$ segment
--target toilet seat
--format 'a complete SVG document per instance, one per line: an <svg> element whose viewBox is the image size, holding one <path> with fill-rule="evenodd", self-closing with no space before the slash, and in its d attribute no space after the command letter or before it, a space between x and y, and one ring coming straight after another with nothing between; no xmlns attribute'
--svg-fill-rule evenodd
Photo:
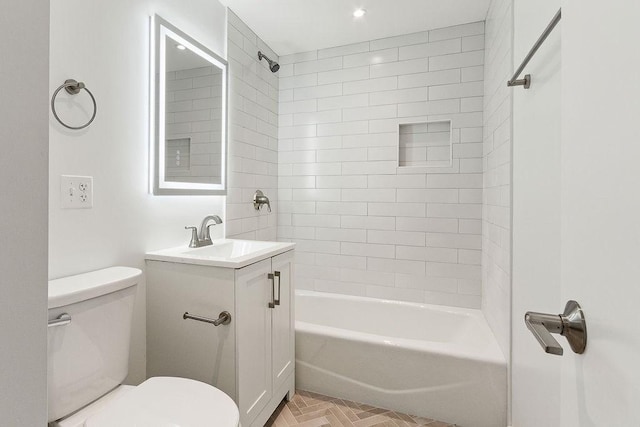
<svg viewBox="0 0 640 427"><path fill-rule="evenodd" d="M223 392L212 386L198 381L183 378L169 377L155 377L149 379L106 406L103 410L87 419L84 427L237 427L239 423L239 414L238 409L232 399Z"/></svg>

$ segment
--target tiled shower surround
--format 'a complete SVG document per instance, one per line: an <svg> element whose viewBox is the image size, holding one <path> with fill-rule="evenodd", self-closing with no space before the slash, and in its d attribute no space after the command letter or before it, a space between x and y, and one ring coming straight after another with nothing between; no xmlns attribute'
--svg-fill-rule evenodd
<svg viewBox="0 0 640 427"><path fill-rule="evenodd" d="M260 49L271 58L277 61L278 57L255 33L230 10L228 10L228 58L230 74L229 81L229 148L228 165L229 187L226 202L226 233L227 237L266 240L276 240L276 234L278 147L278 92L279 76L270 72L265 62L257 63L257 53ZM256 211L251 202L255 189L260 189L270 198L272 209L271 215L266 211Z"/></svg>
<svg viewBox="0 0 640 427"><path fill-rule="evenodd" d="M464 25L280 57L278 177L278 240L296 241L296 284L297 288L403 300L479 308L481 303L481 279L483 156L484 22ZM450 165L435 167L399 167L399 124L441 122L452 121L452 157Z"/></svg>
<svg viewBox="0 0 640 427"><path fill-rule="evenodd" d="M508 0L493 0L489 9L486 23L487 27L487 45L485 65L487 72L485 84L484 146L483 244L483 273L482 306L484 314L498 341L504 354L510 355L511 261L511 155L512 103L513 89L507 87L505 83L511 76L513 68L513 2Z"/></svg>

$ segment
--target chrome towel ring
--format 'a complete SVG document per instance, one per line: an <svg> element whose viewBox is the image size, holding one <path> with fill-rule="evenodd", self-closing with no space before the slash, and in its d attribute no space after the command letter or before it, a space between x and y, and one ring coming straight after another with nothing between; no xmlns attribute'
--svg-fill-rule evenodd
<svg viewBox="0 0 640 427"><path fill-rule="evenodd" d="M51 108L54 116L59 123L65 127L72 130L79 130L88 127L95 119L97 111L97 104L94 96L91 91L88 90L83 82L79 82L73 79L67 79L64 83L55 90L51 99ZM63 88L71 95L77 95L83 88L89 95L93 103L94 111L89 121L85 125L74 127L68 125L61 120L58 115L55 108L55 100L58 94Z"/></svg>

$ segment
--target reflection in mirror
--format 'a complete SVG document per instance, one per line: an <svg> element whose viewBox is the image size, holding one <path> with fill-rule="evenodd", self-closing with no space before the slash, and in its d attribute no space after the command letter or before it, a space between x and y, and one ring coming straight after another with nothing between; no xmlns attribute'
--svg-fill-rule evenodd
<svg viewBox="0 0 640 427"><path fill-rule="evenodd" d="M170 24L156 16L154 26L156 39L155 104L156 108L155 170L154 194L225 194L226 182L226 109L227 65L225 61Z"/></svg>

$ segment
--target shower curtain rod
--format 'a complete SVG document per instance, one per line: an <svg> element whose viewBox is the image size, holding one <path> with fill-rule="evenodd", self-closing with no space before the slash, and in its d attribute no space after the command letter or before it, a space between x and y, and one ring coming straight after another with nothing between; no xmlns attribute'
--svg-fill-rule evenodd
<svg viewBox="0 0 640 427"><path fill-rule="evenodd" d="M525 75L524 79L518 79L518 78L535 54L550 34L561 19L561 10L560 8L540 37L536 42L514 74L512 78L507 83L507 87L524 86L525 90L529 88L531 83L531 75L529 74Z"/></svg>

